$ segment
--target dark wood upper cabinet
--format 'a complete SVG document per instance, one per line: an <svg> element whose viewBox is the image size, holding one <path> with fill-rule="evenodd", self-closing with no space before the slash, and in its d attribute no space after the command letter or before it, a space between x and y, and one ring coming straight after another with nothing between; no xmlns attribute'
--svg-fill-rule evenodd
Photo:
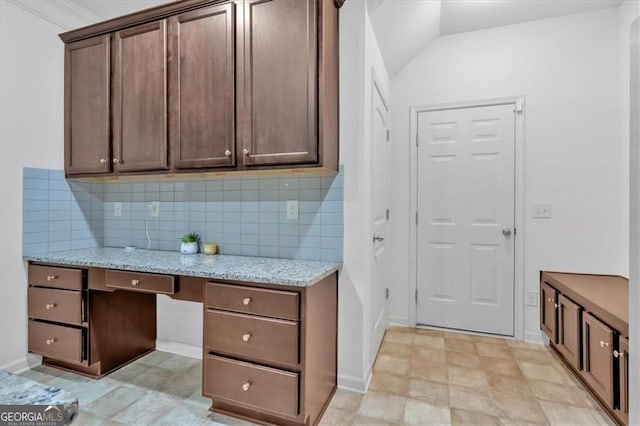
<svg viewBox="0 0 640 426"><path fill-rule="evenodd" d="M109 173L111 164L109 135L110 127L110 35L104 35L68 44L65 48L65 168L68 174Z"/></svg>
<svg viewBox="0 0 640 426"><path fill-rule="evenodd" d="M235 64L234 47L235 33L234 4L228 3L223 5L204 8L169 18L170 105L172 150L173 164L177 169L211 167L227 167L235 165Z"/></svg>
<svg viewBox="0 0 640 426"><path fill-rule="evenodd" d="M112 99L113 115L113 165L115 171L136 171L168 169L167 104L167 64L166 19L116 32L114 36L114 73L113 77L114 91Z"/></svg>
<svg viewBox="0 0 640 426"><path fill-rule="evenodd" d="M239 33L238 54L242 59L242 69L238 76L239 93L242 97L242 107L239 111L239 119L243 127L241 153L245 167L277 164L318 163L318 74L317 59L318 55L317 30L318 2L313 0L246 0L244 4L244 16L238 18L242 29Z"/></svg>

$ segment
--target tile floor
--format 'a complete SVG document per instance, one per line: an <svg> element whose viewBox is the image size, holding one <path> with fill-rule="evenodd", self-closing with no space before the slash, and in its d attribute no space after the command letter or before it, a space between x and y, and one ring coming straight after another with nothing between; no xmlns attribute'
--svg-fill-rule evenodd
<svg viewBox="0 0 640 426"><path fill-rule="evenodd" d="M552 353L544 346L483 337L437 331L393 328L387 331L375 364L373 377L368 393L363 395L339 389L321 421L321 425L443 425L447 424L500 425L546 424L559 425L609 425L613 423ZM73 425L198 425L202 424L251 425L246 422L209 412L210 401L201 396L201 361L156 351L102 379L96 380L44 366L40 366L21 374L34 380L73 391L79 397L80 415Z"/></svg>

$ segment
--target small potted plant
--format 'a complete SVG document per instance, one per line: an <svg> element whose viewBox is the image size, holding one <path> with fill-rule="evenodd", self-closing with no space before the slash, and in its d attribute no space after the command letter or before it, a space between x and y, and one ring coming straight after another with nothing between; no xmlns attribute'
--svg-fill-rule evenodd
<svg viewBox="0 0 640 426"><path fill-rule="evenodd" d="M181 239L181 243L180 252L183 254L194 254L198 252L199 244L198 246L199 240L199 235L196 233L189 233L184 235Z"/></svg>

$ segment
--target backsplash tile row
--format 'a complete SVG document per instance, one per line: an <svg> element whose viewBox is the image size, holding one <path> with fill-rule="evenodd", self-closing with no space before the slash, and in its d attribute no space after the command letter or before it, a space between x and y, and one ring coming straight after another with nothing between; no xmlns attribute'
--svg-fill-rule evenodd
<svg viewBox="0 0 640 426"><path fill-rule="evenodd" d="M342 261L343 210L343 170L336 175L304 175L221 177L205 179L199 178L161 178L143 181L87 182L70 181L73 198L77 199L80 211L89 213L91 228L103 246L120 247L127 245L163 250L178 250L180 237L188 232L197 232L204 242L217 242L221 253L321 260ZM297 220L286 219L286 204L287 200L299 200L299 216ZM152 216L150 204L154 201L160 202L159 217ZM115 203L121 203L121 216L114 216ZM25 221L25 234L34 232ZM42 190L25 186L25 197L27 189Z"/></svg>

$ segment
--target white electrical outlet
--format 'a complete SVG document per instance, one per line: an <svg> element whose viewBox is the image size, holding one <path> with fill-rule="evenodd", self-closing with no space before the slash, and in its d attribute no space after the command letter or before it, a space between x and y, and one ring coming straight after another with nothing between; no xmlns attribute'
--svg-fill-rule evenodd
<svg viewBox="0 0 640 426"><path fill-rule="evenodd" d="M159 201L152 201L149 206L151 211L151 216L154 217L159 217L160 215L160 205Z"/></svg>
<svg viewBox="0 0 640 426"><path fill-rule="evenodd" d="M536 203L534 204L533 205L533 218L551 218L552 208L552 207L551 203Z"/></svg>
<svg viewBox="0 0 640 426"><path fill-rule="evenodd" d="M122 203L120 202L114 202L114 215L115 217L119 217L122 216Z"/></svg>
<svg viewBox="0 0 640 426"><path fill-rule="evenodd" d="M526 294L526 305L529 306L537 306L538 302L538 293L535 291L527 291Z"/></svg>
<svg viewBox="0 0 640 426"><path fill-rule="evenodd" d="M298 207L299 205L298 200L289 200L286 203L287 220L297 220L298 218Z"/></svg>

